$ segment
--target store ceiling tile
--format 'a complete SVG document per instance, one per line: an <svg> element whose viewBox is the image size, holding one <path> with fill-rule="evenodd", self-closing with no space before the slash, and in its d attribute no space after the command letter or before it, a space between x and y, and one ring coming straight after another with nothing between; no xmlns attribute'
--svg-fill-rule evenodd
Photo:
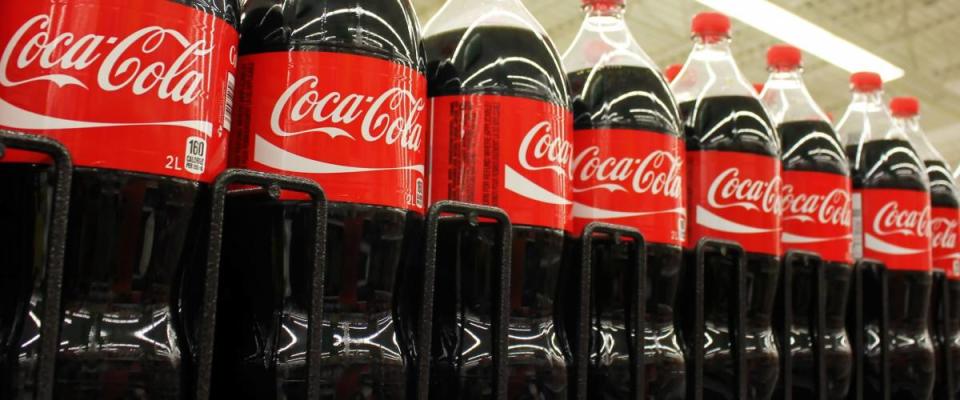
<svg viewBox="0 0 960 400"><path fill-rule="evenodd" d="M893 63L906 71L906 76L891 83L887 89L889 95L915 95L923 102L924 125L935 143L953 165L960 163L960 52L955 44L960 38L960 0L773 0L776 4ZM693 0L628 0L628 20L639 42L661 66L683 61L689 51L689 20L695 13L707 9ZM806 63L806 80L814 96L823 107L838 118L842 115L849 98L846 71L811 56ZM523 0L554 39L561 51L568 45L579 27L582 16L578 0ZM775 39L738 21L734 21L735 57L749 79L759 82L765 79L764 57L767 46L776 43ZM442 4L443 0L413 0L421 20L425 23Z"/></svg>

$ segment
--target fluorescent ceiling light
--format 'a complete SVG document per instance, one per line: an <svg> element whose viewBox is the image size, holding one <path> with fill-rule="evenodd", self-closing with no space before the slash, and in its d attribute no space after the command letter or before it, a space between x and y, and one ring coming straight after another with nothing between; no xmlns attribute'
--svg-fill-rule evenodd
<svg viewBox="0 0 960 400"><path fill-rule="evenodd" d="M770 35L793 45L849 72L870 71L879 73L886 82L904 77L904 70L860 47L766 0L696 0L699 2L726 14Z"/></svg>

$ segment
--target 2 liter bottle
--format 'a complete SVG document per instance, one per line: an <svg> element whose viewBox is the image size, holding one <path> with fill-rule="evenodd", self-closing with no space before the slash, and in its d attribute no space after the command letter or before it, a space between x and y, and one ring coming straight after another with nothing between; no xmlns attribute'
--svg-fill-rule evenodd
<svg viewBox="0 0 960 400"><path fill-rule="evenodd" d="M152 398L178 399L192 392L195 363L198 295L202 290L195 272L203 272L210 182L225 168L236 54L238 11L233 0L197 1L46 0L0 4L0 41L4 48L0 94L0 127L56 138L66 146L74 160L60 321L42 321L60 325L53 393L57 398L102 399L136 398L148 392ZM0 352L0 398L29 398L43 383L34 381L41 343L40 330L47 274L52 179L49 157L10 150L0 162L0 186L5 187L0 202Z"/></svg>

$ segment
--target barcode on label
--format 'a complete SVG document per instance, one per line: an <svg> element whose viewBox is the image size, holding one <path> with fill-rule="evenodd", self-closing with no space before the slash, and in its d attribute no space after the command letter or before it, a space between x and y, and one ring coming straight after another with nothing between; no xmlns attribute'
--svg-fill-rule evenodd
<svg viewBox="0 0 960 400"><path fill-rule="evenodd" d="M231 131L233 107L235 84L235 78L232 73L228 73L226 83L226 90L225 105L223 121L224 130Z"/></svg>

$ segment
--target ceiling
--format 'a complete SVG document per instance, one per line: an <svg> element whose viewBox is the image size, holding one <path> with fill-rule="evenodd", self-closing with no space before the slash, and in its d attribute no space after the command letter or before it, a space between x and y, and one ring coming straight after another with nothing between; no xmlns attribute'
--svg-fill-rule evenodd
<svg viewBox="0 0 960 400"><path fill-rule="evenodd" d="M922 103L923 124L933 143L954 166L960 161L960 51L953 41L960 38L960 0L771 0L776 4L793 12L901 67L906 71L906 76L889 84L886 91L890 95L911 95L919 97ZM637 39L653 59L662 66L684 61L690 49L689 22L694 14L707 9L693 0L628 0L627 17ZM848 72L808 55L805 78L813 95L824 109L839 117L849 101ZM561 52L570 44L582 20L578 0L522 0L548 31ZM765 51L776 39L734 20L735 56L741 68L748 77L756 82L765 81ZM445 0L413 0L422 24L432 16Z"/></svg>

